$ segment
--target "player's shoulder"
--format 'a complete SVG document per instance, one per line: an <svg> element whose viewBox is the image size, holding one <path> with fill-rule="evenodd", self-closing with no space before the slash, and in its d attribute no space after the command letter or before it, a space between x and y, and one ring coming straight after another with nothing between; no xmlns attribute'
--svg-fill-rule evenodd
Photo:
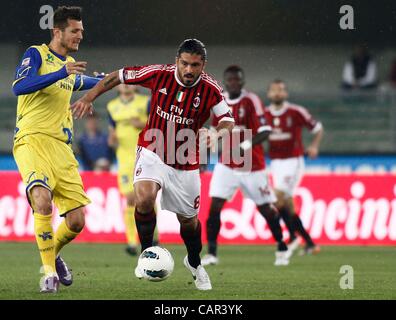
<svg viewBox="0 0 396 320"><path fill-rule="evenodd" d="M255 93L251 91L245 90L243 100L248 102L255 110L258 115L262 115L264 112L264 105L260 97Z"/></svg>
<svg viewBox="0 0 396 320"><path fill-rule="evenodd" d="M205 72L202 72L201 78L204 83L215 90L217 93L221 94L223 93L223 89L216 79L212 76L209 74Z"/></svg>
<svg viewBox="0 0 396 320"><path fill-rule="evenodd" d="M306 117L309 117L309 112L307 108L301 105L295 103L287 102L287 107L288 111L293 113L300 114Z"/></svg>

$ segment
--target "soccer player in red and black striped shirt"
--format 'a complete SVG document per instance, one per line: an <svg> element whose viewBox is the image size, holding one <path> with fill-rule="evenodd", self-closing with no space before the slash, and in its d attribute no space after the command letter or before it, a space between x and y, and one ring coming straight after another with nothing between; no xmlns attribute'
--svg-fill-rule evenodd
<svg viewBox="0 0 396 320"><path fill-rule="evenodd" d="M197 289L208 290L212 288L209 277L201 264L200 253L202 248L201 235L201 224L197 217L200 197L199 158L199 144L198 133L212 112L218 120L217 130L212 140L230 132L235 124L229 107L224 99L221 88L213 78L204 72L206 61L206 49L203 43L195 39L187 39L179 46L175 64L125 67L108 75L72 106L74 117L79 118L92 110L92 102L100 95L121 83L140 85L150 89L152 95L149 119L139 137L134 177L136 200L135 220L143 250L152 246L153 234L156 223L154 208L157 193L162 187L162 208L176 213L181 225L180 232L186 246L188 254L184 261L185 266L192 272ZM135 273L137 277L142 277L141 272L136 268Z"/></svg>

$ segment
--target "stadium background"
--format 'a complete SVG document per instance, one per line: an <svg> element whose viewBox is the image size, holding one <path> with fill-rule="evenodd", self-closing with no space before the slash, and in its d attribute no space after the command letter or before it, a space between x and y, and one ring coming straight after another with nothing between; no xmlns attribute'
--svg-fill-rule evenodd
<svg viewBox="0 0 396 320"><path fill-rule="evenodd" d="M310 0L303 3L289 0L271 1L190 1L115 1L17 1L5 5L0 29L0 154L0 241L32 239L32 220L11 153L16 104L11 88L16 65L27 46L48 42L49 32L39 27L41 5L71 4L84 6L85 37L75 58L88 61L88 73L98 70L107 72L129 64L173 63L177 45L186 37L197 37L207 45L209 63L206 70L220 80L225 66L236 63L245 68L247 88L259 94L267 104L265 93L270 80L279 77L287 81L290 92L290 100L305 106L324 124L325 134L319 159L312 161L307 159L307 174L298 193L302 219L320 244L396 244L396 94L382 85L374 91L345 95L339 88L343 66L356 44L366 44L376 59L380 84L385 84L392 62L396 56L394 22L396 5L389 1L376 1L375 16L381 16L381 20L374 18L372 6L368 1L348 1L355 9L355 30L341 30L339 25L341 1L321 2ZM122 202L116 187L115 176L111 174L98 175L86 173L84 178L88 193L94 201L87 211L87 227L79 241L123 241ZM229 243L267 243L271 241L267 227L250 202L238 194L226 208L223 217L225 223L221 232L222 241ZM162 242L180 242L177 222L173 215L161 211L159 226ZM101 117L101 126L106 129L105 105L115 94L110 93L99 98L95 106ZM203 175L203 194L201 220L205 221L208 206L207 187L210 176L209 172ZM83 122L75 122L75 136L82 134Z"/></svg>

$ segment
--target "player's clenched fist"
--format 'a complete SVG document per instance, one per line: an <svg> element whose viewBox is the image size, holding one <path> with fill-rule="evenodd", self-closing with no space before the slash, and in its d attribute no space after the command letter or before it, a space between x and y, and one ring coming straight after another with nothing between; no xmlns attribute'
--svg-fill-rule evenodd
<svg viewBox="0 0 396 320"><path fill-rule="evenodd" d="M88 101L83 97L71 105L72 112L73 116L75 119L79 119L83 117L84 115L88 114L92 114L93 110L93 107L92 102Z"/></svg>
<svg viewBox="0 0 396 320"><path fill-rule="evenodd" d="M83 74L86 70L86 68L87 62L83 61L78 61L76 62L70 62L65 65L67 73L70 75L71 74Z"/></svg>

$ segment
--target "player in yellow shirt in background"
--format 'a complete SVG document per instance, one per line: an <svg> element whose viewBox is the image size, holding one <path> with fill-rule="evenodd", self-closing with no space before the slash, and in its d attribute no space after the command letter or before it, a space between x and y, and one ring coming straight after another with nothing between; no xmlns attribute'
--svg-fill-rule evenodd
<svg viewBox="0 0 396 320"><path fill-rule="evenodd" d="M131 255L137 255L137 249L138 239L134 216L135 206L135 198L133 186L133 176L137 143L140 131L144 128L148 118L149 97L138 93L136 86L120 84L117 88L119 95L108 103L107 108L109 119L109 145L116 149L116 154L118 165L118 184L120 192L126 199L127 204L124 213L124 218L126 231L127 245L126 252Z"/></svg>
<svg viewBox="0 0 396 320"><path fill-rule="evenodd" d="M54 12L50 43L29 47L17 68L13 85L13 92L18 96L17 115L13 152L19 171L26 186L26 194L34 215L34 231L43 266L44 276L40 284L41 293L56 293L60 283L67 286L71 285L73 280L71 272L59 254L60 250L81 232L85 224L83 207L91 202L84 192L82 180L78 171L78 164L71 148L73 133L73 121L70 106L70 101L73 91L88 89L94 86L100 79L82 75L86 67L86 62L77 62L68 54L77 51L83 36L83 28L80 7L60 7ZM65 218L54 235L52 224L52 200L58 209L61 216Z"/></svg>

